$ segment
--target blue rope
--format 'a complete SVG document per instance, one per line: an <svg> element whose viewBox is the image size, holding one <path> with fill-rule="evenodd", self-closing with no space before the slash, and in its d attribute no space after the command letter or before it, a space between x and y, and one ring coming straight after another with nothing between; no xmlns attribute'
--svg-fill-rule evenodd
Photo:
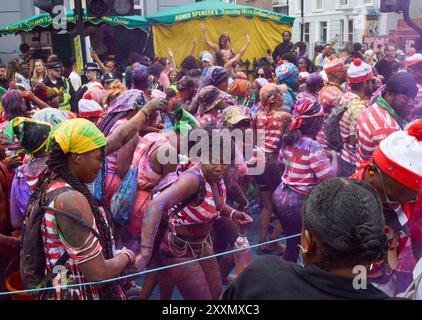
<svg viewBox="0 0 422 320"><path fill-rule="evenodd" d="M264 245L286 240L300 236L302 234L293 235L257 244L244 248L230 250L222 253L212 255L171 265L165 266L128 275L109 279L100 281L92 282L77 284L72 284L64 286L59 286L42 288L23 290L14 291L10 292L0 292L0 296L10 295L24 293L30 293L51 290L55 290L59 288L63 288L66 289L76 287L86 286L91 285L93 286L112 282L135 277L154 272L165 270L171 268L185 265L225 255L245 250L250 249Z"/></svg>

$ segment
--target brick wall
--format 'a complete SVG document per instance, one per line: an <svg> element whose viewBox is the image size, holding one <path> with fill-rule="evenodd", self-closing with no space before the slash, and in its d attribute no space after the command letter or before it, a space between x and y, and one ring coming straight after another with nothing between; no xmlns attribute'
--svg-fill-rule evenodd
<svg viewBox="0 0 422 320"><path fill-rule="evenodd" d="M252 0L248 1L242 0L237 0L236 4L242 5L254 7L263 9L273 11L272 0Z"/></svg>

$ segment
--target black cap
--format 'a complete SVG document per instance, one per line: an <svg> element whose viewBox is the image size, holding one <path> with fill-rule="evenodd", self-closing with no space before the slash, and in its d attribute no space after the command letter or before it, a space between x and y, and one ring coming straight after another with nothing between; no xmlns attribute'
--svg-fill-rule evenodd
<svg viewBox="0 0 422 320"><path fill-rule="evenodd" d="M106 73L102 76L101 81L101 83L112 82L117 79L113 73Z"/></svg>
<svg viewBox="0 0 422 320"><path fill-rule="evenodd" d="M52 62L47 62L45 65L47 69L63 68L62 67L62 65L60 61L50 61Z"/></svg>
<svg viewBox="0 0 422 320"><path fill-rule="evenodd" d="M98 64L94 62L88 62L85 66L84 70L87 71L100 71L100 68Z"/></svg>

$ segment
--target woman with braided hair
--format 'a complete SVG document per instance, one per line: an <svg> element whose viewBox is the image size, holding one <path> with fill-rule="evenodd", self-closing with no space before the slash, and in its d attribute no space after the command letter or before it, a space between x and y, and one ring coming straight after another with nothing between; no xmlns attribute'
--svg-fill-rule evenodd
<svg viewBox="0 0 422 320"><path fill-rule="evenodd" d="M54 265L67 254L66 266L68 277L73 284L104 280L119 276L124 269L134 260L134 253L124 248L120 253L115 252L111 226L110 214L99 205L85 185L94 181L103 164L103 157L117 150L134 136L142 127L150 113L159 108L163 109L167 107L162 100L154 100L148 104L126 124L122 126L107 138L98 129L94 124L84 119L74 119L64 121L51 131L47 144L49 155L45 169L39 177L36 189L29 199L26 216L31 216L34 207L42 206L45 202L50 209L45 209L41 225L41 232L45 253L45 267L46 273L50 272ZM76 288L61 289L55 292L48 291L38 297L42 299L69 299L76 300L99 299L124 299L125 295L117 281L100 287L82 285ZM89 228L63 214L57 213L57 209L85 222ZM51 196L51 192L58 194L55 198ZM50 197L54 199L47 201ZM25 242L25 232L23 236Z"/></svg>
<svg viewBox="0 0 422 320"><path fill-rule="evenodd" d="M335 152L326 154L322 146L315 139L317 134L321 127L323 119L323 109L315 100L307 99L299 100L294 108L292 121L283 140L283 147L280 149L279 158L280 165L284 167L284 171L280 184L275 191L272 198L272 202L275 215L278 217L283 227L286 236L297 234L300 230L302 222L300 213L305 197L313 187L322 181L337 174L337 156ZM288 261L296 262L298 257L298 239L293 238L287 241L287 247L284 259Z"/></svg>
<svg viewBox="0 0 422 320"><path fill-rule="evenodd" d="M303 222L299 247L303 257L303 265L285 261L273 256L262 258L254 262L245 269L223 295L224 300L332 300L345 299L374 300L389 299L388 295L378 289L371 282L365 283L365 269L369 268L372 263L382 258L385 254L387 241L384 231L384 219L382 205L377 192L369 183L343 178L333 178L324 181L310 191L302 211Z"/></svg>

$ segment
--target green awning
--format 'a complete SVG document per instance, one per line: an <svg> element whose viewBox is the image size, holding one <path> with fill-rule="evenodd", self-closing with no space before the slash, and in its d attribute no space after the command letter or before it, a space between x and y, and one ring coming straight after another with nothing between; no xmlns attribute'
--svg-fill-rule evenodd
<svg viewBox="0 0 422 320"><path fill-rule="evenodd" d="M47 28L51 26L53 22L53 19L48 13L38 15L29 17L0 29L0 35L9 35L18 33L31 31L37 28ZM147 20L142 16L104 16L100 18L84 16L84 22L87 22L96 25L103 23L114 26L122 26L128 29L132 29L136 28L144 30L148 30ZM66 15L66 23L75 24L76 22L76 18L72 12Z"/></svg>
<svg viewBox="0 0 422 320"><path fill-rule="evenodd" d="M161 11L146 17L149 24L153 25L156 24L170 24L178 22L188 21L194 19L201 19L209 17L227 16L238 17L236 16L259 17L263 19L269 19L281 24L288 24L292 26L295 18L274 12L256 8L240 5L227 3L217 0L208 0L200 2L176 7Z"/></svg>

